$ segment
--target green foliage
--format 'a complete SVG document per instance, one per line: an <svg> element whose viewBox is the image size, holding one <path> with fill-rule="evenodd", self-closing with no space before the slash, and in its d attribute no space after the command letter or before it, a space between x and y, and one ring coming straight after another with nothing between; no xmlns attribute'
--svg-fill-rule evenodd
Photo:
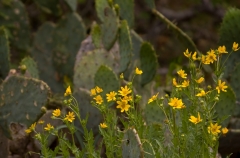
<svg viewBox="0 0 240 158"><path fill-rule="evenodd" d="M70 13L59 22L55 29L53 33L53 42L54 46L53 51L53 58L52 58L54 66L60 76L60 77L67 76L67 77L72 78L73 74L73 69L76 55L79 49L81 41L86 37L86 34L85 27L80 16L76 13Z"/></svg>
<svg viewBox="0 0 240 158"><path fill-rule="evenodd" d="M132 56L132 51L133 51L132 47L132 43L130 33L128 26L127 21L123 20L125 21L121 21L121 24L119 33L119 37L120 53L120 72L124 72L127 68L131 60Z"/></svg>
<svg viewBox="0 0 240 158"><path fill-rule="evenodd" d="M121 18L126 20L130 28L133 28L134 24L134 0L114 0L114 2L118 4L120 8L120 16Z"/></svg>
<svg viewBox="0 0 240 158"><path fill-rule="evenodd" d="M157 70L158 64L157 57L155 52L154 49L150 43L144 42L141 47L140 54L140 60L141 66L140 66L143 72L143 74L141 76L141 85L144 85L150 82L155 76Z"/></svg>
<svg viewBox="0 0 240 158"><path fill-rule="evenodd" d="M47 84L41 81L36 79L28 78L17 76L12 76L5 80L0 87L0 125L3 130L4 134L9 138L11 138L10 130L9 127L11 123L20 123L24 125L29 126L38 120L43 113L41 109L43 107L48 103L48 98L50 94L50 90Z"/></svg>
<svg viewBox="0 0 240 158"><path fill-rule="evenodd" d="M22 59L22 62L21 60L20 66L24 65L26 66L26 70L30 75L33 79L34 78L38 79L39 77L37 65L35 61L30 57L24 57L26 58Z"/></svg>
<svg viewBox="0 0 240 158"><path fill-rule="evenodd" d="M124 134L122 145L122 156L125 158L125 157L132 158L143 158L143 153L144 153L143 151L141 142L137 132L135 129L133 129L129 128L131 129L127 129Z"/></svg>
<svg viewBox="0 0 240 158"><path fill-rule="evenodd" d="M225 45L228 52L230 53L232 49L233 42L235 42L240 43L240 36L239 38L240 31L240 27L239 23L240 17L240 10L236 8L230 8L226 13L223 19L223 21L220 28L219 35L220 36L219 43L220 46ZM239 62L240 54L240 50L238 50L238 51L232 54L228 59L224 66L225 66L225 71L224 69L225 75L224 73L225 77L229 77L232 74L235 67ZM224 56L222 61L226 61L224 60L228 57L226 56Z"/></svg>
<svg viewBox="0 0 240 158"><path fill-rule="evenodd" d="M115 12L112 8L107 7L104 11L104 20L102 26L101 24L102 41L105 48L105 49L110 50L114 44L117 38L118 30L118 24L119 26L118 18Z"/></svg>
<svg viewBox="0 0 240 158"><path fill-rule="evenodd" d="M14 0L16 1L12 1L10 6L2 4L2 2L0 2L0 8L1 12L0 21L0 26L5 26L8 31L9 35L9 40L10 38L11 43L15 48L20 49L26 51L29 49L30 45L30 29L29 22L25 7L23 3L19 0Z"/></svg>
<svg viewBox="0 0 240 158"><path fill-rule="evenodd" d="M0 27L0 57L1 55L0 62L0 78L3 79L7 76L10 69L10 61L9 48L9 44L8 39L5 28L4 27Z"/></svg>
<svg viewBox="0 0 240 158"><path fill-rule="evenodd" d="M99 86L101 88L105 90L102 93L103 96L106 96L106 94L112 91L117 91L119 88L119 81L117 75L108 67L104 65L102 65L102 67L101 65L95 74L94 80L95 86Z"/></svg>

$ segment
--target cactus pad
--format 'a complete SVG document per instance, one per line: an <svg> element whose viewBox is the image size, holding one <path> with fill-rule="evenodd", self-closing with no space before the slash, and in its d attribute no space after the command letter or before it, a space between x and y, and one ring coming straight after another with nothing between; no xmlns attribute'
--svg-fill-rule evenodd
<svg viewBox="0 0 240 158"><path fill-rule="evenodd" d="M72 12L73 10L73 12L76 11L77 7L77 0L64 0L67 5L68 5Z"/></svg>
<svg viewBox="0 0 240 158"><path fill-rule="evenodd" d="M226 13L223 19L223 21L220 28L220 37L219 44L220 46L225 45L228 52L230 53L232 50L233 41L234 42L236 42L240 44L240 36L239 38L240 31L240 27L239 23L240 19L240 10L235 8L230 8ZM225 77L229 77L233 71L235 67L239 62L240 54L240 50L237 50L239 51L233 53L228 59L224 66L225 66L225 71L224 69L225 75ZM227 55L223 55L222 62L223 60L224 62L227 57Z"/></svg>
<svg viewBox="0 0 240 158"><path fill-rule="evenodd" d="M158 64L157 57L155 52L154 49L150 43L144 42L141 47L140 54L140 60L141 66L140 66L143 72L143 74L141 76L141 85L144 85L148 83L154 79L157 70Z"/></svg>
<svg viewBox="0 0 240 158"><path fill-rule="evenodd" d="M125 20L121 22L120 30L119 35L120 54L120 72L122 72L126 70L131 60L132 56L132 51L133 51L132 47L132 43L130 33L128 26L127 21L126 22Z"/></svg>
<svg viewBox="0 0 240 158"><path fill-rule="evenodd" d="M53 42L52 35L55 28L55 26L51 23L44 23L38 30L34 38L33 47L31 50L31 54L33 58L36 62L38 66L39 73L39 77L48 84L53 92L64 92L64 88L62 84L59 80L59 78L53 66L52 60L52 56Z"/></svg>
<svg viewBox="0 0 240 158"><path fill-rule="evenodd" d="M112 8L106 7L104 11L104 21L101 27L102 35L102 40L104 47L108 50L110 50L114 44L117 38L118 30L118 17L117 17L115 12Z"/></svg>
<svg viewBox="0 0 240 158"><path fill-rule="evenodd" d="M101 46L101 30L99 25L95 23L92 25L92 27L91 34L93 43L95 47L96 48L100 48Z"/></svg>
<svg viewBox="0 0 240 158"><path fill-rule="evenodd" d="M147 124L152 124L159 123L157 124L163 123L165 118L164 114L162 110L158 105L156 102L152 102L152 103L146 105L144 111L145 121L146 119Z"/></svg>
<svg viewBox="0 0 240 158"><path fill-rule="evenodd" d="M240 81L240 62L235 68L233 71L234 72L231 76L230 80L230 84L236 95L236 96L238 103L240 100L240 83L239 85Z"/></svg>
<svg viewBox="0 0 240 158"><path fill-rule="evenodd" d="M106 96L106 94L112 91L118 91L120 84L119 86L119 81L117 75L108 67L104 65L103 65L101 66L100 66L96 73L94 78L95 86L98 86L102 88L103 89L102 96Z"/></svg>
<svg viewBox="0 0 240 158"><path fill-rule="evenodd" d="M95 107L91 104L92 98L90 95L90 92L87 90L81 89L77 89L73 94L79 104L78 107L79 105L80 114L82 119L85 119L87 115L89 115L88 119L87 126L88 129L93 131L94 135L95 134L99 131L99 128L98 127L102 120L102 115L100 111ZM79 121L77 118L75 121L75 125L79 127L80 127Z"/></svg>
<svg viewBox="0 0 240 158"><path fill-rule="evenodd" d="M59 22L53 34L53 41L54 45L53 54L53 63L61 78L64 76L66 76L72 79L73 73L73 69L76 56L77 53L80 47L82 41L85 37L86 33L85 27L80 16L76 13L72 13L70 14L69 14Z"/></svg>
<svg viewBox="0 0 240 158"><path fill-rule="evenodd" d="M114 57L109 53L101 49L97 50L95 50L91 52L87 52L84 56L82 56L80 61L76 63L74 70L75 71L74 76L74 87L79 88L91 89L92 88L95 86L94 81L94 76L100 66L105 64L110 67L116 72L117 68L117 66Z"/></svg>
<svg viewBox="0 0 240 158"><path fill-rule="evenodd" d="M9 126L12 123L19 123L27 126L28 127L36 121L43 114L41 108L48 103L48 98L50 94L50 90L47 84L42 81L36 79L28 78L17 76L12 76L5 80L0 87L0 125L3 130L4 134L9 138L11 138Z"/></svg>
<svg viewBox="0 0 240 158"><path fill-rule="evenodd" d="M0 78L4 79L8 74L10 69L10 63L9 59L10 61L9 52L9 44L5 28L4 27L0 27L0 57L1 55L0 62Z"/></svg>
<svg viewBox="0 0 240 158"><path fill-rule="evenodd" d="M141 142L137 132L135 129L131 129L131 128L127 130L126 130L124 134L124 137L122 141L122 157L125 158L143 158L143 154L144 155Z"/></svg>
<svg viewBox="0 0 240 158"><path fill-rule="evenodd" d="M30 31L29 22L25 7L24 7L23 3L19 0L10 1L11 5L4 5L1 1L0 4L1 15L0 18L0 26L6 26L6 29L10 30L7 32L11 33L11 37L10 35L9 38L11 42L12 45L17 48L22 50L26 50L29 48L30 40Z"/></svg>
<svg viewBox="0 0 240 158"><path fill-rule="evenodd" d="M39 78L37 65L35 61L30 57L26 57L21 61L20 65L25 65L27 69L26 71L29 73L32 78L36 78L37 79Z"/></svg>
<svg viewBox="0 0 240 158"><path fill-rule="evenodd" d="M134 22L134 0L114 0L114 2L118 4L120 8L120 14L121 18L127 20L128 23L130 28L133 28Z"/></svg>
<svg viewBox="0 0 240 158"><path fill-rule="evenodd" d="M109 0L95 0L95 5L97 14L99 18L103 23L104 21L104 17L105 17L104 13L106 8L109 7L110 7L108 1Z"/></svg>
<svg viewBox="0 0 240 158"><path fill-rule="evenodd" d="M220 94L218 103L215 105L215 109L217 114L217 116L224 117L230 116L230 117L227 118L222 124L223 126L227 126L230 120L231 114L232 115L233 114L236 107L236 97L232 89L229 87L228 89L227 87L227 92L221 92Z"/></svg>

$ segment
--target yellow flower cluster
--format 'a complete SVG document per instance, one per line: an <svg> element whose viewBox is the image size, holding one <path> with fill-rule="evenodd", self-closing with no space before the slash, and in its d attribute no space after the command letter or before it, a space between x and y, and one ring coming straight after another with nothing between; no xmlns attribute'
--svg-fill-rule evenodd
<svg viewBox="0 0 240 158"><path fill-rule="evenodd" d="M36 124L36 122L32 124L29 128L24 131L28 134L35 130Z"/></svg>
<svg viewBox="0 0 240 158"><path fill-rule="evenodd" d="M68 96L72 94L70 86L68 86L64 94L64 96Z"/></svg>
<svg viewBox="0 0 240 158"><path fill-rule="evenodd" d="M210 125L208 127L208 133L215 135L219 135L217 134L221 133L220 128L221 130L221 126L217 124L219 123L212 124L214 123L210 123ZM223 129L222 127L222 134L224 134L228 133L228 130L225 126Z"/></svg>
<svg viewBox="0 0 240 158"><path fill-rule="evenodd" d="M120 90L118 92L112 91L106 94L106 98L107 102L116 101L117 105L116 108L119 108L122 112L126 111L125 112L129 110L130 106L129 102L133 101L132 100L132 90L127 86L123 86L125 87L120 87ZM103 103L103 99L101 95L97 93L101 93L103 90L97 86L95 88L91 89L91 96L96 96L92 99L94 99L96 104L101 105ZM136 75L140 75L144 72L143 71L136 67L135 72ZM125 78L124 77L123 73L121 73L120 78L121 79ZM104 125L100 125L102 129L103 126Z"/></svg>
<svg viewBox="0 0 240 158"><path fill-rule="evenodd" d="M170 102L168 104L174 108L172 109L180 109L185 108L185 106L183 102L182 103L182 99L179 99L175 97L174 98L170 98Z"/></svg>

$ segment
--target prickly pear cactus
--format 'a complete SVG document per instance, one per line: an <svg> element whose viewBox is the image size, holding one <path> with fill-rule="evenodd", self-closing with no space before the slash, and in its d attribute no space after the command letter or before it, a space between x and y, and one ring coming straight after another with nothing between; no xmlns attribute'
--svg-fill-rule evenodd
<svg viewBox="0 0 240 158"><path fill-rule="evenodd" d="M140 54L140 60L141 66L140 66L143 72L143 74L141 76L141 85L145 85L154 79L158 66L157 56L156 55L155 51L153 47L150 43L144 42L141 47Z"/></svg>
<svg viewBox="0 0 240 158"><path fill-rule="evenodd" d="M100 66L105 64L110 67L116 72L117 72L118 66L116 63L113 55L107 52L102 49L98 49L100 50L95 50L91 52L89 52L82 56L80 61L76 63L74 70L75 71L74 76L74 87L79 88L91 89L92 88L95 86L94 82L94 78L95 74L99 68Z"/></svg>
<svg viewBox="0 0 240 158"><path fill-rule="evenodd" d="M122 154L123 158L143 158L144 153L143 151L141 142L137 132L134 128L129 128L131 129L127 129L124 134L124 137L122 141Z"/></svg>
<svg viewBox="0 0 240 158"><path fill-rule="evenodd" d="M27 127L34 123L39 118L40 118L43 113L40 109L48 103L48 99L50 94L50 89L47 84L42 81L36 79L28 78L17 76L12 76L5 80L0 87L0 125L3 130L4 134L9 138L11 138L9 126L12 123L19 123L27 126Z"/></svg>
<svg viewBox="0 0 240 158"><path fill-rule="evenodd" d="M134 22L134 0L114 0L114 2L118 4L120 8L120 16L121 18L126 20L127 21L130 28L133 28Z"/></svg>
<svg viewBox="0 0 240 158"><path fill-rule="evenodd" d="M39 7L45 12L49 14L59 15L60 11L60 8L58 0L50 0L52 1L46 0L34 0L34 1L37 5Z"/></svg>
<svg viewBox="0 0 240 158"><path fill-rule="evenodd" d="M120 54L120 72L121 72L125 71L128 67L132 57L132 51L133 51L132 47L132 43L127 21L123 20L121 23L119 34L119 38Z"/></svg>
<svg viewBox="0 0 240 158"><path fill-rule="evenodd" d="M38 79L39 77L37 65L35 61L30 57L26 57L21 61L20 66L21 66L25 65L26 66L26 70L30 75L33 79L34 78Z"/></svg>
<svg viewBox="0 0 240 158"><path fill-rule="evenodd" d="M229 117L221 124L226 127L229 123L231 117L234 113L234 111L236 107L236 98L235 94L231 88L229 87L227 90L227 92L221 92L220 94L218 103L216 104L214 108L215 108L217 115L221 117Z"/></svg>
<svg viewBox="0 0 240 158"><path fill-rule="evenodd" d="M104 9L104 19L103 23L101 27L102 35L102 41L104 46L106 50L110 50L114 44L117 38L118 30L118 18L115 11L112 8L108 7Z"/></svg>
<svg viewBox="0 0 240 158"><path fill-rule="evenodd" d="M232 88L236 95L237 100L240 101L240 83L239 85L240 81L240 63L238 63L234 69L233 71L234 73L232 74L229 82Z"/></svg>
<svg viewBox="0 0 240 158"><path fill-rule="evenodd" d="M76 13L70 13L64 18L60 21L54 31L53 36L53 42L54 46L53 53L53 58L52 58L55 68L58 72L61 77L66 76L72 79L73 73L73 69L76 56L77 53L80 47L81 43L84 39L86 35L86 32L85 27L80 16Z"/></svg>
<svg viewBox="0 0 240 158"><path fill-rule="evenodd" d="M31 54L33 58L36 62L38 66L39 74L40 79L47 83L51 88L52 92L64 92L64 89L63 84L60 80L57 72L54 68L52 58L52 51L54 46L52 37L55 27L53 23L49 22L45 23L40 27L35 35L33 43L33 47L31 50Z"/></svg>
<svg viewBox="0 0 240 158"><path fill-rule="evenodd" d="M71 10L71 11L75 12L73 11L76 11L77 7L77 0L64 0L65 2Z"/></svg>
<svg viewBox="0 0 240 158"><path fill-rule="evenodd" d="M102 95L105 96L106 96L106 94L112 91L118 91L119 87L120 87L119 82L117 75L112 71L114 70L110 70L112 69L104 65L103 65L101 66L100 66L95 75L94 80L95 86L98 86L102 88L103 90Z"/></svg>
<svg viewBox="0 0 240 158"><path fill-rule="evenodd" d="M220 35L219 44L220 46L225 45L228 52L229 54L232 50L232 48L233 42L236 42L240 44L240 37L238 36L240 33L240 27L239 23L240 17L240 10L236 8L230 8L226 13L223 19L223 21L221 25L219 35ZM239 62L240 56L240 50L237 51L230 55L228 59L224 66L225 66L224 75L227 79L228 76L232 74L235 67ZM223 55L222 61L224 61L227 57L227 55Z"/></svg>
<svg viewBox="0 0 240 158"><path fill-rule="evenodd" d="M132 45L133 53L132 58L127 70L124 73L124 77L128 80L129 80L132 72L134 72L136 67L140 67L139 59L141 46L143 42L143 39L133 30L131 30L131 37Z"/></svg>
<svg viewBox="0 0 240 158"><path fill-rule="evenodd" d="M91 33L93 43L95 47L96 48L100 48L102 44L101 41L101 30L99 25L95 23L93 23Z"/></svg>
<svg viewBox="0 0 240 158"><path fill-rule="evenodd" d="M79 106L80 114L82 119L85 119L88 114L88 117L87 128L92 130L94 134L98 133L99 129L98 127L102 120L102 115L101 113L96 107L92 106L91 101L92 101L92 97L90 96L90 92L87 90L82 89L80 88L81 89L76 89L73 95L77 100L78 104L79 102ZM74 123L78 126L76 127L81 127L77 118Z"/></svg>
<svg viewBox="0 0 240 158"><path fill-rule="evenodd" d="M8 75L10 68L10 61L9 48L9 44L5 28L4 27L0 27L0 57L1 55L0 62L0 78L3 79Z"/></svg>
<svg viewBox="0 0 240 158"><path fill-rule="evenodd" d="M108 2L108 0L95 0L95 6L97 14L99 18L103 23L104 21L104 20L105 14L104 16L105 12L105 10L107 7L111 7L110 6Z"/></svg>
<svg viewBox="0 0 240 158"><path fill-rule="evenodd" d="M154 0L145 0L145 2L150 9L154 9L155 8L155 4Z"/></svg>
<svg viewBox="0 0 240 158"><path fill-rule="evenodd" d="M158 123L159 124L163 123L165 118L164 114L162 110L158 105L156 102L152 102L152 103L146 105L143 111L144 111L144 116L147 123L148 124L154 124Z"/></svg>
<svg viewBox="0 0 240 158"><path fill-rule="evenodd" d="M30 31L29 22L25 7L21 1L19 0L15 0L10 2L10 5L7 5L0 1L0 8L1 12L0 21L0 26L5 26L7 30L8 28L8 33L11 33L11 36L9 36L10 41L13 46L19 49L24 50L26 51L29 47L30 41Z"/></svg>

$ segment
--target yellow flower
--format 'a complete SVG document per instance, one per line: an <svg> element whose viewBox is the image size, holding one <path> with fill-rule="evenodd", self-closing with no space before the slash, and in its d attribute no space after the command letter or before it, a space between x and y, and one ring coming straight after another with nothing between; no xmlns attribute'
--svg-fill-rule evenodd
<svg viewBox="0 0 240 158"><path fill-rule="evenodd" d="M197 56L196 58L197 52L194 52L193 56L192 54L192 59L195 60L197 60Z"/></svg>
<svg viewBox="0 0 240 158"><path fill-rule="evenodd" d="M229 53L226 51L226 47L223 45L224 46L219 46L218 49L219 54L225 53Z"/></svg>
<svg viewBox="0 0 240 158"><path fill-rule="evenodd" d="M124 76L122 72L120 75L120 79L124 79Z"/></svg>
<svg viewBox="0 0 240 158"><path fill-rule="evenodd" d="M235 51L239 50L238 43L234 42L232 48L233 51Z"/></svg>
<svg viewBox="0 0 240 158"><path fill-rule="evenodd" d="M117 93L113 91L108 94L106 94L107 98L107 100L108 102L113 101L117 100L116 99L116 97L114 97L118 94Z"/></svg>
<svg viewBox="0 0 240 158"><path fill-rule="evenodd" d="M192 116L191 115L189 121L195 124L196 124L202 121L202 118L201 120L200 115L198 111L198 117Z"/></svg>
<svg viewBox="0 0 240 158"><path fill-rule="evenodd" d="M132 96L124 96L122 99L124 100L131 101L132 101Z"/></svg>
<svg viewBox="0 0 240 158"><path fill-rule="evenodd" d="M103 91L100 87L96 86L95 89L97 93L99 93L103 92Z"/></svg>
<svg viewBox="0 0 240 158"><path fill-rule="evenodd" d="M216 88L219 94L221 92L219 91L227 92L227 90L224 90L229 87L225 85L226 83L225 82L221 82L221 80L218 80L218 86Z"/></svg>
<svg viewBox="0 0 240 158"><path fill-rule="evenodd" d="M214 51L214 50L209 51L211 52L207 52L206 60L210 63L214 63L212 62L217 61L215 52Z"/></svg>
<svg viewBox="0 0 240 158"><path fill-rule="evenodd" d="M177 78L173 78L172 82L174 86L178 87L176 86L178 86L176 79Z"/></svg>
<svg viewBox="0 0 240 158"><path fill-rule="evenodd" d="M28 134L32 132L32 130L28 129L26 129L25 132L26 133Z"/></svg>
<svg viewBox="0 0 240 158"><path fill-rule="evenodd" d="M204 64L210 64L210 62L211 61L207 60L206 56L202 55L201 58L201 62Z"/></svg>
<svg viewBox="0 0 240 158"><path fill-rule="evenodd" d="M135 72L137 75L141 75L143 73L142 70L141 70L136 67Z"/></svg>
<svg viewBox="0 0 240 158"><path fill-rule="evenodd" d="M214 124L211 123L209 127L208 125L208 133L212 133L214 135L218 135L218 133L222 132L220 130L221 126L218 126L218 123Z"/></svg>
<svg viewBox="0 0 240 158"><path fill-rule="evenodd" d="M100 123L100 127L103 128L107 128L108 126L104 123Z"/></svg>
<svg viewBox="0 0 240 158"><path fill-rule="evenodd" d="M157 99L157 97L159 93L157 93L157 94L152 96L148 101L148 104L152 102Z"/></svg>
<svg viewBox="0 0 240 158"><path fill-rule="evenodd" d="M181 78L187 78L187 75L184 70L180 69L182 70L180 70L177 72L178 74Z"/></svg>
<svg viewBox="0 0 240 158"><path fill-rule="evenodd" d="M68 86L64 94L64 96L67 96L72 94L71 91L71 90L70 86Z"/></svg>
<svg viewBox="0 0 240 158"><path fill-rule="evenodd" d="M92 96L96 95L96 91L94 87L93 89L90 90L90 94L91 92L90 96Z"/></svg>
<svg viewBox="0 0 240 158"><path fill-rule="evenodd" d="M180 86L184 88L189 86L189 80L185 80L181 83L183 84Z"/></svg>
<svg viewBox="0 0 240 158"><path fill-rule="evenodd" d="M125 87L121 87L121 90L117 91L119 92L119 95L124 96L126 96L132 92L131 88L130 90L126 85Z"/></svg>
<svg viewBox="0 0 240 158"><path fill-rule="evenodd" d="M29 128L31 131L35 130L36 122L32 124Z"/></svg>
<svg viewBox="0 0 240 158"><path fill-rule="evenodd" d="M200 93L196 94L196 96L201 97L205 96L207 93L203 90L201 90Z"/></svg>
<svg viewBox="0 0 240 158"><path fill-rule="evenodd" d="M176 108L179 109L185 108L185 106L182 101L182 99L179 99L175 97L174 98L170 98L170 102L168 104L173 107L174 110Z"/></svg>
<svg viewBox="0 0 240 158"><path fill-rule="evenodd" d="M39 120L38 123L39 124L44 124L44 121L43 120Z"/></svg>
<svg viewBox="0 0 240 158"><path fill-rule="evenodd" d="M97 96L93 98L96 102L97 104L101 105L103 102L103 100L101 96L99 95L97 95Z"/></svg>
<svg viewBox="0 0 240 158"><path fill-rule="evenodd" d="M188 48L184 53L184 55L188 58L192 57L191 56L191 53L189 53Z"/></svg>
<svg viewBox="0 0 240 158"><path fill-rule="evenodd" d="M121 110L121 112L128 111L130 107L130 105L129 105L127 100L123 100L123 99L119 101L117 101L117 105L118 104L116 108L120 108Z"/></svg>
<svg viewBox="0 0 240 158"><path fill-rule="evenodd" d="M50 131L51 129L55 129L54 128L49 122L46 127L43 129L46 131Z"/></svg>
<svg viewBox="0 0 240 158"><path fill-rule="evenodd" d="M196 82L200 84L201 83L205 80L203 77L201 77L197 80L195 80Z"/></svg>
<svg viewBox="0 0 240 158"><path fill-rule="evenodd" d="M73 112L68 112L68 113L64 119L65 120L70 121L68 122L73 122L71 121L75 120L75 116Z"/></svg>
<svg viewBox="0 0 240 158"><path fill-rule="evenodd" d="M55 109L57 110L54 110L52 114L53 114L53 116L57 117L61 115L61 110L59 109Z"/></svg>
<svg viewBox="0 0 240 158"><path fill-rule="evenodd" d="M222 132L223 134L227 134L229 130L225 127L223 129L222 127Z"/></svg>

